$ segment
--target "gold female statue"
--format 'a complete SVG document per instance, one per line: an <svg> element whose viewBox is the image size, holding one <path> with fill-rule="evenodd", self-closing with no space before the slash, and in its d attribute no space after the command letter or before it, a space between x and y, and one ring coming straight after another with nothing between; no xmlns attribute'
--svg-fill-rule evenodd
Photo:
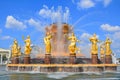
<svg viewBox="0 0 120 80"><path fill-rule="evenodd" d="M100 51L101 57L104 57L105 49L105 44L103 42L100 46Z"/></svg>
<svg viewBox="0 0 120 80"><path fill-rule="evenodd" d="M68 40L72 41L71 42L69 46L68 47L69 51L71 54L75 54L75 53L78 49L76 46L76 42L79 42L79 39L78 41L76 37L73 32L72 34L69 38L68 36Z"/></svg>
<svg viewBox="0 0 120 80"><path fill-rule="evenodd" d="M50 54L51 52L51 40L52 36L48 31L46 34L46 37L44 37L45 48L46 50L46 54Z"/></svg>
<svg viewBox="0 0 120 80"><path fill-rule="evenodd" d="M27 39L23 42L25 42L25 53L24 51L25 55L30 55L32 49L30 45L31 45L31 43L30 36L27 36Z"/></svg>
<svg viewBox="0 0 120 80"><path fill-rule="evenodd" d="M91 53L94 54L98 54L98 49L97 42L99 42L98 38L97 38L96 34L92 34L94 35L89 39L92 44L91 49Z"/></svg>
<svg viewBox="0 0 120 80"><path fill-rule="evenodd" d="M19 45L18 50L18 56L21 56L21 47Z"/></svg>
<svg viewBox="0 0 120 80"><path fill-rule="evenodd" d="M18 57L18 43L16 39L15 39L13 43L11 51L12 53L12 57Z"/></svg>
<svg viewBox="0 0 120 80"><path fill-rule="evenodd" d="M111 55L112 51L110 47L110 46L112 42L108 37L105 42L105 49L106 55Z"/></svg>

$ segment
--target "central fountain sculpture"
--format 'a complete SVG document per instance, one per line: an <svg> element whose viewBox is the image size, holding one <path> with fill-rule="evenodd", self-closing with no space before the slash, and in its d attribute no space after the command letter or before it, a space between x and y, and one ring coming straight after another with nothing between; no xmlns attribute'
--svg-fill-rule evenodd
<svg viewBox="0 0 120 80"><path fill-rule="evenodd" d="M68 53L68 44L69 46L68 36L72 31L71 26L65 23L63 23L60 27L58 24L54 23L50 25L51 26L46 27L46 34L49 33L52 37L50 43L51 41L51 55L58 56L65 56L62 54L67 53ZM60 29L58 28L61 27Z"/></svg>
<svg viewBox="0 0 120 80"><path fill-rule="evenodd" d="M77 42L80 42L75 35L73 31L71 26L65 23L62 23L61 28L61 29L59 32L58 26L56 23L52 24L48 27L46 27L46 34L44 38L45 50L45 56L39 59L36 60L40 62L35 62L30 56L32 50L31 45L31 41L30 36L27 36L26 40L23 41L25 42L24 55L23 62L18 61L21 60L21 53L20 48L18 45L17 39L16 41L15 39L11 50L12 53L11 64L7 64L7 69L10 70L18 70L19 68L19 71L30 71L35 70L42 72L64 72L82 72L89 71L93 72L97 71L100 72L105 70L112 71L116 71L116 69L117 65L112 63L112 55L111 57L112 51L110 47L110 46L112 42L108 37L105 42L100 46L100 58L99 60L98 53L98 47L97 43L101 41L97 38L96 34L93 34L93 36L89 38L89 39L91 43L91 48L90 55L91 53L91 58L83 58L79 56L78 55L77 51L79 51L79 47L76 46Z"/></svg>
<svg viewBox="0 0 120 80"><path fill-rule="evenodd" d="M47 64L51 63L51 55L55 57L61 58L59 57L65 57L65 55L69 55L66 57L70 56L69 58L69 62L67 63L74 64L76 60L76 51L80 50L76 47L76 42L79 42L79 39L78 41L72 30L72 27L69 25L65 23L63 23L60 29L63 29L61 30L58 29L58 24L54 23L55 24L52 24L48 27L46 27L46 36L44 37L44 41L46 50L44 51L46 51L45 58L45 63ZM69 36L70 35L72 36Z"/></svg>

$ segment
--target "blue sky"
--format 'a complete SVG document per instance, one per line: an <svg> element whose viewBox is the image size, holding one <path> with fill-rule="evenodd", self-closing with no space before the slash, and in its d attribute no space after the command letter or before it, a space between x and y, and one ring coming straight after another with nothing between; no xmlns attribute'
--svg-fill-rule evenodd
<svg viewBox="0 0 120 80"><path fill-rule="evenodd" d="M20 46L24 46L24 41L22 40L22 36L27 37L25 36L30 35L31 37L32 43L40 47L43 47L44 43L43 42L44 32L44 28L53 22L55 22L58 17L58 15L56 15L59 9L61 9L62 21L62 22L66 22L74 27L74 30L76 35L81 41L81 43L77 46L80 46L81 50L81 52L88 56L89 56L89 52L90 46L89 37L92 36L93 33L96 33L99 39L103 41L108 37L112 40L112 44L111 47L113 51L117 56L118 57L120 57L120 14L120 1L118 0L1 0L0 3L0 48L4 48L9 49L11 44L12 44L14 39L16 38L18 41Z"/></svg>

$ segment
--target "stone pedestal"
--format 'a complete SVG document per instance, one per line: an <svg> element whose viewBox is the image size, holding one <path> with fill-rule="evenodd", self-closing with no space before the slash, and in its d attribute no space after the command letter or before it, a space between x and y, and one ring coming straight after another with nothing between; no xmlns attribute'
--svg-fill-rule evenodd
<svg viewBox="0 0 120 80"><path fill-rule="evenodd" d="M76 62L75 63L76 59L76 53L73 54L72 52L72 54L70 53L69 63L71 64L75 64Z"/></svg>
<svg viewBox="0 0 120 80"><path fill-rule="evenodd" d="M92 64L98 64L98 55L96 54L92 54L92 59L91 60Z"/></svg>
<svg viewBox="0 0 120 80"><path fill-rule="evenodd" d="M51 54L45 54L45 56L44 60L45 64L50 64L51 62Z"/></svg>
<svg viewBox="0 0 120 80"><path fill-rule="evenodd" d="M12 64L19 64L19 57L13 57L11 61Z"/></svg>
<svg viewBox="0 0 120 80"><path fill-rule="evenodd" d="M29 55L25 55L24 58L24 64L30 64L30 56Z"/></svg>
<svg viewBox="0 0 120 80"><path fill-rule="evenodd" d="M110 55L106 55L105 58L105 63L108 64L112 64L112 56ZM107 71L116 71L116 66L114 67L110 66L106 66L105 69Z"/></svg>
<svg viewBox="0 0 120 80"><path fill-rule="evenodd" d="M111 64L112 62L112 56L110 55L106 55L105 58L105 63L107 64Z"/></svg>

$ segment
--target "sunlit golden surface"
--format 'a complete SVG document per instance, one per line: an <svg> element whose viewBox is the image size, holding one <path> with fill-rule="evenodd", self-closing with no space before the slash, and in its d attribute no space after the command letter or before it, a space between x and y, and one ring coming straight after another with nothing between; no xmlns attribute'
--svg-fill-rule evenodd
<svg viewBox="0 0 120 80"><path fill-rule="evenodd" d="M10 67L14 66L23 67L31 67L32 65L32 67L36 66L45 67L103 67L107 66L114 67L119 65L116 64L8 64L5 66Z"/></svg>

